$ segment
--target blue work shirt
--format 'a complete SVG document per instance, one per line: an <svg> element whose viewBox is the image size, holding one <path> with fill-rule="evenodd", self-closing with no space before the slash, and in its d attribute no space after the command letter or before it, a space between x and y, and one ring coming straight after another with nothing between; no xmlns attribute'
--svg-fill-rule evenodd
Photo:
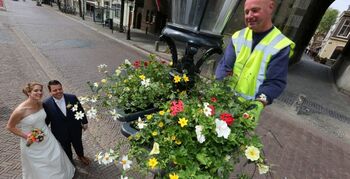
<svg viewBox="0 0 350 179"><path fill-rule="evenodd" d="M272 56L270 61L267 67L266 75L266 79L264 81L260 86L257 95L256 93L256 98L261 94L265 94L267 98L268 104L271 104L275 98L276 98L282 93L286 86L287 81L288 65L289 60L290 46L289 46L280 51L276 55ZM217 66L215 74L216 75L216 79L221 80L228 75L233 73L234 64L236 59L236 55L234 47L231 40L227 47L223 56ZM266 32L260 33L253 33L253 44L252 51L255 47L260 41L264 37L272 30L272 28Z"/></svg>

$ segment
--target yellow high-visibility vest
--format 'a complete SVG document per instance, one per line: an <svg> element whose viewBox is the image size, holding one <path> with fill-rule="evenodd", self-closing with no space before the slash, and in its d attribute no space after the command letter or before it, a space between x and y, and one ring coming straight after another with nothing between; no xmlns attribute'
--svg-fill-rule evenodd
<svg viewBox="0 0 350 179"><path fill-rule="evenodd" d="M293 42L285 36L275 27L255 46L252 52L252 45L253 33L251 29L245 28L237 32L232 35L232 41L235 51L236 55L236 59L233 70L233 80L232 85L233 89L243 97L248 100L254 99L258 91L260 86L266 78L266 74L267 68L272 56L276 54L284 48L290 45L290 52L289 57L293 56L293 51L295 46L294 42Z"/></svg>

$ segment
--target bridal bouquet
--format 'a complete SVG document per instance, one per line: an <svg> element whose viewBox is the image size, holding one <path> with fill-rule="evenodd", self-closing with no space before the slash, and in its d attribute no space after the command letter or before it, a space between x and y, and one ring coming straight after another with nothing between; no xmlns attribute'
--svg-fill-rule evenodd
<svg viewBox="0 0 350 179"><path fill-rule="evenodd" d="M32 129L30 133L28 134L26 146L30 147L29 146L33 143L36 142L40 142L44 140L44 138L45 134L42 132L43 131L37 128L33 128L35 129Z"/></svg>

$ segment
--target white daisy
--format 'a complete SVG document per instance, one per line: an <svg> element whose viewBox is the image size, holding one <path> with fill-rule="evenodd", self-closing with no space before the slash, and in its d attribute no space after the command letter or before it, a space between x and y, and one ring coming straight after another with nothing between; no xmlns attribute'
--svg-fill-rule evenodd
<svg viewBox="0 0 350 179"><path fill-rule="evenodd" d="M74 114L76 115L74 115L76 120L79 120L83 118L85 114L81 111L79 111Z"/></svg>

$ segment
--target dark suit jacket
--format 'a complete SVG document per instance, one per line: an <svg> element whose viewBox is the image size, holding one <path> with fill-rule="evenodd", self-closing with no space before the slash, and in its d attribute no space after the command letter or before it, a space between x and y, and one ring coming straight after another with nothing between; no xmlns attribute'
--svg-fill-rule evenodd
<svg viewBox="0 0 350 179"><path fill-rule="evenodd" d="M74 138L78 137L81 138L82 130L82 124L86 124L88 123L86 115L84 115L83 119L77 120L74 115L77 111L81 111L85 114L85 113L78 99L75 95L69 94L64 94L64 98L66 103L66 117L57 105L52 96L45 99L43 103L43 106L47 114L45 121L47 125L51 124L51 129L53 134L54 134L58 141L62 142L63 141L70 141ZM76 104L78 104L78 110L74 112L72 111L72 107Z"/></svg>

